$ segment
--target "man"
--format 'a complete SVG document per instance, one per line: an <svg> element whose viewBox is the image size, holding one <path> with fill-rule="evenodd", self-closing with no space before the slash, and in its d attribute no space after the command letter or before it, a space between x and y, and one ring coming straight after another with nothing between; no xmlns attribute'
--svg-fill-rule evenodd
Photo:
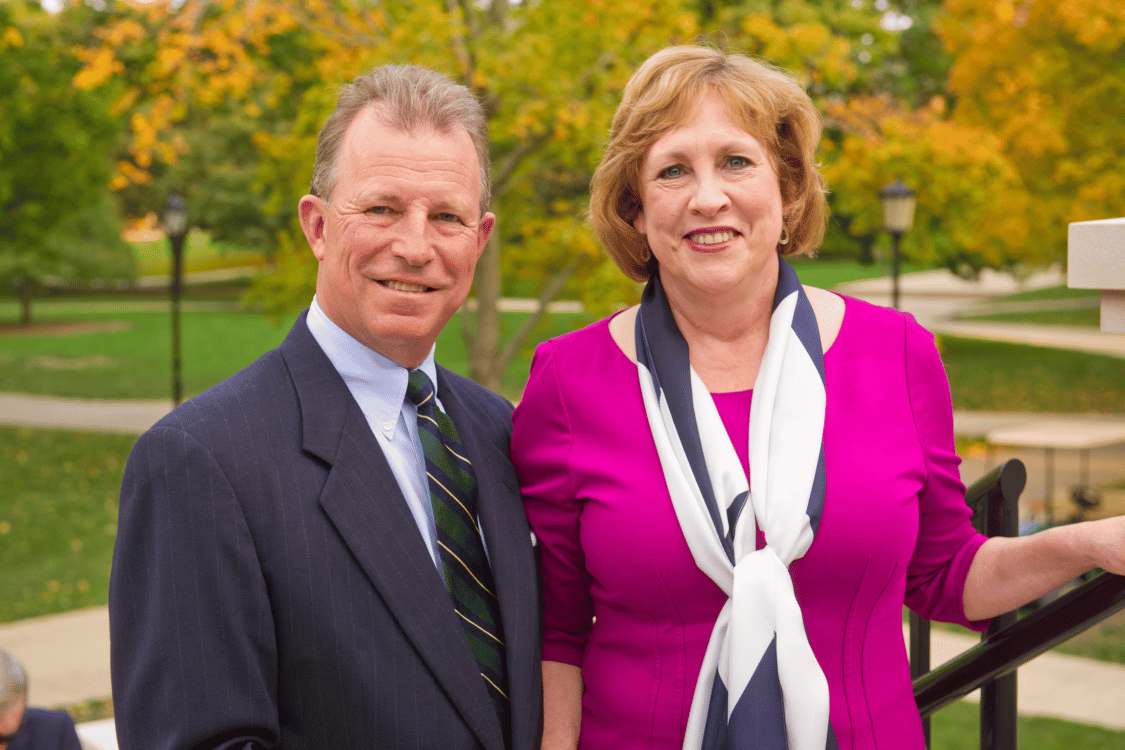
<svg viewBox="0 0 1125 750"><path fill-rule="evenodd" d="M508 454L511 406L505 400L433 363L434 340L470 290L474 266L495 223L488 206L488 158L482 109L468 91L428 69L386 65L347 85L320 135L311 194L299 201L300 222L319 265L315 298L282 345L228 380L176 409L139 440L126 467L110 594L113 689L119 741L123 750L306 748L474 748L528 750L538 747L541 721L538 596L531 539Z"/></svg>
<svg viewBox="0 0 1125 750"><path fill-rule="evenodd" d="M81 750L74 723L70 716L64 711L54 711L26 706L28 685L26 671L13 656L4 650L0 650L0 750Z"/></svg>

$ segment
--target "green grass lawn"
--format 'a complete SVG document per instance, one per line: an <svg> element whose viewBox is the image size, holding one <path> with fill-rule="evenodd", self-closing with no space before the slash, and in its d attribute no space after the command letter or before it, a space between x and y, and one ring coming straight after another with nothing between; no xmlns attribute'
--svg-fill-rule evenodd
<svg viewBox="0 0 1125 750"><path fill-rule="evenodd" d="M0 552L0 622L106 604L111 555L116 532L119 487L127 456L136 438L131 436L5 427L0 427Z"/></svg>
<svg viewBox="0 0 1125 750"><path fill-rule="evenodd" d="M184 251L184 271L189 272L211 270L222 268L262 265L266 259L264 253L232 244L212 240L208 233L194 229L188 236ZM138 274L143 275L170 274L171 262L171 251L167 239L130 242L138 261Z"/></svg>
<svg viewBox="0 0 1125 750"><path fill-rule="evenodd" d="M1073 289L1063 286L1057 286L1018 293L995 299L990 303L1025 302L1041 302L1048 303L1057 301L1066 302L1073 300L1082 300L1090 302L1090 306L1079 308L1066 308L1009 312L999 312L982 315L965 316L965 319L1038 324L1096 327L1100 326L1100 313L1097 301L1100 297L1100 292L1096 290Z"/></svg>
<svg viewBox="0 0 1125 750"><path fill-rule="evenodd" d="M96 398L165 398L169 395L170 365L169 320L165 303L156 300L127 302L101 301L45 301L38 306L37 320L84 322L104 328L71 335L0 335L0 391ZM1067 351L941 336L942 355L950 380L955 408L988 410L1125 413L1125 360ZM191 396L226 378L281 342L291 321L278 328L256 313L240 311L235 304L191 302L185 303L182 326L184 391ZM588 323L588 315L551 315L510 365L500 389L509 398L518 398L528 375L534 343ZM465 349L455 317L438 338L438 360L457 372L467 372ZM501 315L505 334L519 324L524 315L509 312ZM15 313L15 302L0 300L0 320Z"/></svg>
<svg viewBox="0 0 1125 750"><path fill-rule="evenodd" d="M793 266L803 284L828 289L838 284L852 281L876 278L889 275L889 269L880 264L865 265L849 260L790 258L788 260ZM904 264L901 269L902 274L924 269L911 265Z"/></svg>
<svg viewBox="0 0 1125 750"><path fill-rule="evenodd" d="M953 403L956 409L979 410L1097 413L1125 413L1125 359L1046 348L962 338L941 336L941 353L950 381Z"/></svg>
<svg viewBox="0 0 1125 750"><path fill-rule="evenodd" d="M1001 313L964 319L968 320L986 320L1000 322L1074 326L1096 328L1100 327L1100 310L1097 306L1088 308L1047 310L1005 313Z"/></svg>
<svg viewBox="0 0 1125 750"><path fill-rule="evenodd" d="M1046 717L1019 717L1018 722L1018 740L1020 750L1122 750L1125 746L1125 733L1094 726L1079 724ZM959 701L944 708L931 717L931 750L976 750L980 749L980 710L978 704Z"/></svg>
<svg viewBox="0 0 1125 750"><path fill-rule="evenodd" d="M0 332L0 391L92 398L123 399L166 399L170 392L170 323L167 303L157 300L128 301L97 300L93 301L44 301L36 306L36 321L93 325L91 330L63 335L39 333ZM182 316L182 365L184 393L191 397L229 376L284 340L293 318L278 327L256 312L241 311L235 303L185 301ZM556 314L547 317L528 345L513 359L500 388L509 398L518 398L527 379L534 344L586 324L590 317L579 314ZM438 341L437 361L457 372L467 373L467 358L457 316L446 327ZM506 336L526 318L522 313L502 313L502 334ZM16 316L15 302L0 300L0 320Z"/></svg>
<svg viewBox="0 0 1125 750"><path fill-rule="evenodd" d="M546 316L525 346L518 352L509 365L501 382L500 393L510 400L518 400L528 379L534 347L542 341L580 328L593 321L593 317L583 314L559 313ZM463 339L459 332L459 319L456 315L442 332L437 342L436 360L446 367L461 374L468 375L467 354ZM502 341L526 319L526 315L521 313L501 313Z"/></svg>
<svg viewBox="0 0 1125 750"><path fill-rule="evenodd" d="M9 333L0 336L0 390L75 397L156 399L170 397L170 325L166 302L104 302L86 303L45 302L37 307L36 321L79 322L93 326L93 330L67 335L24 335ZM224 379L280 343L288 329L274 326L258 313L243 312L229 304L201 310L187 302L182 316L182 369L185 395L194 395ZM0 317L7 317L4 308L12 303L0 303Z"/></svg>
<svg viewBox="0 0 1125 750"><path fill-rule="evenodd" d="M1029 290L1016 293L999 298L993 301L1032 301L1053 300L1074 299L1100 296L1100 292L1096 290L1082 289L1074 289L1064 286L1055 286Z"/></svg>

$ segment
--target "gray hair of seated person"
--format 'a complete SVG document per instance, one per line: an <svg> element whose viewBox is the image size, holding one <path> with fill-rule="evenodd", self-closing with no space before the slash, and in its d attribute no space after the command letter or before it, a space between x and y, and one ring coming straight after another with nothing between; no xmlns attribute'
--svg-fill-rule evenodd
<svg viewBox="0 0 1125 750"><path fill-rule="evenodd" d="M28 687L27 673L19 662L10 654L6 651L0 649L0 717L5 716L9 713L22 701L26 699Z"/></svg>
<svg viewBox="0 0 1125 750"><path fill-rule="evenodd" d="M480 103L470 90L440 73L420 66L388 64L378 67L343 86L335 109L325 122L319 134L310 193L330 204L337 177L340 147L350 126L361 112L370 109L384 125L410 135L428 129L451 135L461 126L468 132L477 155L480 174L480 214L487 212L490 201L490 159L486 116Z"/></svg>

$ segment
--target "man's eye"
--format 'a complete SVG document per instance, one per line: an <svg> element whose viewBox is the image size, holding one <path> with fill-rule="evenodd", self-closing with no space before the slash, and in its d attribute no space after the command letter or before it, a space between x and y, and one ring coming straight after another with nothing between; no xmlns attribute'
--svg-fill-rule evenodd
<svg viewBox="0 0 1125 750"><path fill-rule="evenodd" d="M663 179L670 179L679 177L685 174L685 169L681 166L677 165L675 166L671 166L664 169L658 174L658 178Z"/></svg>
<svg viewBox="0 0 1125 750"><path fill-rule="evenodd" d="M438 220L444 222L449 222L453 223L460 222L460 217L455 214L446 212L442 212L435 215Z"/></svg>
<svg viewBox="0 0 1125 750"><path fill-rule="evenodd" d="M366 210L366 213L376 215L385 215L391 213L391 209L387 206L372 206Z"/></svg>

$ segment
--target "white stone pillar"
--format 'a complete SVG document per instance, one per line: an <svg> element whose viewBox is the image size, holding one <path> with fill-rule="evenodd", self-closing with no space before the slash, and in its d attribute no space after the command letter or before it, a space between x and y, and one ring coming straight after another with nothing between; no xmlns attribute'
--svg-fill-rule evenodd
<svg viewBox="0 0 1125 750"><path fill-rule="evenodd" d="M1125 333L1125 217L1110 219L1070 223L1068 234L1068 265L1067 284L1069 288L1102 290L1100 313L1101 331L1113 333Z"/></svg>

